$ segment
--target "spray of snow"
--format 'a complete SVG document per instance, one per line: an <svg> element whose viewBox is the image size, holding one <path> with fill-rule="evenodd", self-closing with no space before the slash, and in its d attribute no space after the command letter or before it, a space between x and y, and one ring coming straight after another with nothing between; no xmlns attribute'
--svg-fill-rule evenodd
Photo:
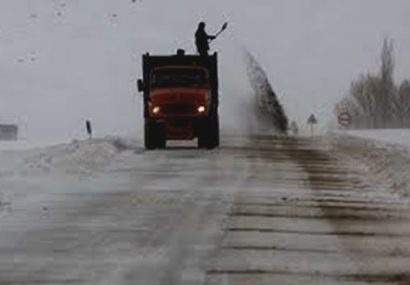
<svg viewBox="0 0 410 285"><path fill-rule="evenodd" d="M248 51L245 51L244 55L247 63L247 70L249 79L254 92L254 111L258 126L272 128L276 131L282 133L286 133L288 128L288 119L281 104L280 104L276 94L273 89L268 77L263 69L252 54Z"/></svg>

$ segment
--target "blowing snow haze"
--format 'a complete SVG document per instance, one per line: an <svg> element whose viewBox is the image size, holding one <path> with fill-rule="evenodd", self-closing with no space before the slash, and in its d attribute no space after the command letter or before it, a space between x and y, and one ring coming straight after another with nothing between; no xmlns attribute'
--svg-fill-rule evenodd
<svg viewBox="0 0 410 285"><path fill-rule="evenodd" d="M224 21L229 21L229 30L211 46L220 53L221 83L221 123L223 129L241 128L241 105L249 99L250 89L240 50L245 47L252 52L265 69L289 117L304 122L310 113L316 113L322 122L330 119L333 106L348 90L351 80L366 71L377 69L382 38L388 36L395 40L396 75L398 79L410 77L410 37L408 33L410 2L406 0L348 0L344 1L328 0L237 1L147 0L143 1L81 0L60 1L56 0L1 0L0 8L0 121L18 123L23 127L23 137L37 139L70 139L84 136L84 123L88 118L92 121L96 136L111 134L139 134L142 126L141 99L136 92L135 82L141 71L141 54L147 52L169 54L181 48L194 53L193 34L199 21L206 21L208 33L216 32Z"/></svg>

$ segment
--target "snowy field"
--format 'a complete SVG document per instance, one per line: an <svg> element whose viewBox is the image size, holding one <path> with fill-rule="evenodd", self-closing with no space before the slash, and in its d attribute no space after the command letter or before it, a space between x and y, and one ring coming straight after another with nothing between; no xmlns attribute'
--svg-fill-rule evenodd
<svg viewBox="0 0 410 285"><path fill-rule="evenodd" d="M62 143L50 146L46 143L4 143L0 152L0 214L6 205L12 205L14 209L23 203L22 208L40 207L37 202L44 196L75 191L80 188L83 181L90 179L102 173L106 167L115 162L124 160L128 156L133 156L141 150L135 141L112 137L101 139L79 141L63 144Z"/></svg>
<svg viewBox="0 0 410 285"><path fill-rule="evenodd" d="M388 191L388 186L368 180L368 170L360 164L359 156L351 160L335 155L344 149L340 145L332 152L328 152L324 142L307 139L277 139L267 136L252 137L224 135L221 147L211 151L181 146L161 151L144 151L138 141L116 137L73 142L44 148L4 151L0 152L0 253L0 284L79 284L120 285L172 284L185 285L202 284L223 285L262 284L345 285L340 276L353 279L367 276L384 280L405 274L410 269L407 212L401 212L406 206L403 200ZM396 241L383 235L387 229ZM282 274L257 274L278 271ZM374 284L392 285L380 281ZM358 151L362 149L350 142Z"/></svg>
<svg viewBox="0 0 410 285"><path fill-rule="evenodd" d="M402 129L384 129L380 130L364 130L342 131L331 134L328 138L333 146L333 152L350 156L359 163L363 163L368 169L370 173L369 177L372 183L377 183L386 187L392 192L404 198L410 196L410 130Z"/></svg>
<svg viewBox="0 0 410 285"><path fill-rule="evenodd" d="M352 130L341 132L348 135L377 141L389 144L395 144L410 147L410 129L378 129L376 130Z"/></svg>
<svg viewBox="0 0 410 285"><path fill-rule="evenodd" d="M20 139L22 140L14 141L0 141L0 151L4 151L23 150L28 150L32 149L41 148L67 143L62 140L47 140L43 141L39 140L28 140Z"/></svg>

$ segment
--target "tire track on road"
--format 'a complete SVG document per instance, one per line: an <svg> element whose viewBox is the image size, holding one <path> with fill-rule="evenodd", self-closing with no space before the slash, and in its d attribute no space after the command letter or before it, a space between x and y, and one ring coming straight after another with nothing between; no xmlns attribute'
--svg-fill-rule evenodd
<svg viewBox="0 0 410 285"><path fill-rule="evenodd" d="M343 232L343 235L339 233L338 238L344 250L355 264L357 273L352 276L356 281L373 282L382 282L396 284L410 284L410 265L399 266L401 262L409 263L408 255L410 248L410 239L408 235L399 232L385 233L368 232L367 235L359 236L354 239L349 239L349 232ZM354 199L361 189L354 187L358 185L357 180L349 179L348 171L353 171L325 150L319 150L312 146L312 142L307 141L306 143L311 148L302 148L297 144L296 150L293 148L288 154L296 161L300 164L308 175L311 189L315 191L319 188L322 180L327 180L326 170L328 165L341 165L341 169L347 174L339 176L347 185L350 184L354 190L350 196ZM352 219L351 215L352 209L347 212L340 215L340 208L324 205L319 201L318 205L323 212L324 218L328 219L334 229L334 232L341 232L341 225L332 217L339 215L351 221L357 219L364 228L368 221L366 211L360 211L366 209L366 205L371 205L378 206L378 202L372 201L371 196L377 196L383 190L373 186L369 188L369 199L361 207L354 210L359 214ZM373 210L372 216L381 228L384 223L388 223L392 221L391 217L397 217L407 220L409 219L408 209L405 210L390 208L388 214L377 209ZM375 242L375 246L372 249L365 245L371 243L370 233L379 240L385 240L384 244ZM400 204L399 200L385 191L386 194L385 201ZM314 171L311 170L310 163L320 161L324 164ZM389 246L389 242L398 246ZM405 221L401 226L405 227L405 223L410 224ZM380 246L386 248L381 250ZM403 231L400 228L395 230ZM320 174L320 169L324 172Z"/></svg>
<svg viewBox="0 0 410 285"><path fill-rule="evenodd" d="M401 201L385 193L382 189L363 186L362 181L363 170L335 159L325 148L307 139L275 139L267 136L249 139L249 145L235 147L242 155L248 157L253 173L243 190L239 192L229 217L229 222L220 251L214 259L208 271L208 284L228 284L232 285L253 284L301 284L318 285L365 284L402 285L410 283L410 232L406 229L409 224L409 211ZM296 177L300 183L289 183L288 188L279 186L295 180Z"/></svg>

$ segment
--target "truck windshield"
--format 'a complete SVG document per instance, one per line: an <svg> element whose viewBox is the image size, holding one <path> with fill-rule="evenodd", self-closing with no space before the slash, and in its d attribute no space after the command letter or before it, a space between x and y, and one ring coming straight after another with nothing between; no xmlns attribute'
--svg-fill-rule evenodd
<svg viewBox="0 0 410 285"><path fill-rule="evenodd" d="M208 83L208 78L207 74L204 70L198 69L188 69L177 68L173 69L163 69L154 71L152 75L151 82L153 88L183 87L194 87L198 88L205 87Z"/></svg>

